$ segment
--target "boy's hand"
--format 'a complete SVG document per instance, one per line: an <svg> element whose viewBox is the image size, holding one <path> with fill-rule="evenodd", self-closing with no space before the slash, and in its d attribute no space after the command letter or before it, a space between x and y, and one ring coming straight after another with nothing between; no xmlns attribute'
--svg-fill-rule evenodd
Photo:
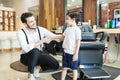
<svg viewBox="0 0 120 80"><path fill-rule="evenodd" d="M52 38L51 37L47 37L45 38L44 39L44 43L48 43L47 44L51 42L52 40Z"/></svg>
<svg viewBox="0 0 120 80"><path fill-rule="evenodd" d="M73 56L73 61L77 61L78 59L78 55L76 54L74 55Z"/></svg>

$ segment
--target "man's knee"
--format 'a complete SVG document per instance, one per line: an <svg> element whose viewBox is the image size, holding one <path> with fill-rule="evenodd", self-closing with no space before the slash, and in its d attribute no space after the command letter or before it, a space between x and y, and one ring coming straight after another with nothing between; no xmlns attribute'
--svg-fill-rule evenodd
<svg viewBox="0 0 120 80"><path fill-rule="evenodd" d="M39 56L40 54L40 50L36 48L35 48L31 50L32 55L35 56Z"/></svg>

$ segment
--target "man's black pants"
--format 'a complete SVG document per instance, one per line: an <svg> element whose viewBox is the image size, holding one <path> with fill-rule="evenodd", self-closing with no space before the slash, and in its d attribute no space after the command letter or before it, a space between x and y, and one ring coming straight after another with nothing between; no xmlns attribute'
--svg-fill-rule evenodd
<svg viewBox="0 0 120 80"><path fill-rule="evenodd" d="M34 67L38 65L40 65L43 71L49 69L53 69L54 70L59 68L59 64L57 60L48 54L46 54L38 49L36 48L33 49L27 53L25 54L21 54L21 58L20 59L21 63L23 63L23 64L28 66L28 71L31 73L35 72L34 71Z"/></svg>

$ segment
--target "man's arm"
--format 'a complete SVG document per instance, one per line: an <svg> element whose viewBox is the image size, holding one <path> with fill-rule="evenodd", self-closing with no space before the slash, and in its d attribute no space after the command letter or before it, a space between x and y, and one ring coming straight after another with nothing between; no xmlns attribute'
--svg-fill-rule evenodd
<svg viewBox="0 0 120 80"><path fill-rule="evenodd" d="M44 43L49 43L53 40L49 37L45 37L47 38L44 38L36 42L35 41L34 48Z"/></svg>
<svg viewBox="0 0 120 80"><path fill-rule="evenodd" d="M64 36L62 35L55 35L57 36L52 36L51 39L54 40L58 40L58 39L62 41L64 40Z"/></svg>

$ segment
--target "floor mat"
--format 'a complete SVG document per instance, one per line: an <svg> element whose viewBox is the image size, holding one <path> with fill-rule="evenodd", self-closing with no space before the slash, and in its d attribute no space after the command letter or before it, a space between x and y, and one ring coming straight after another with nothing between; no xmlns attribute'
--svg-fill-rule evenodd
<svg viewBox="0 0 120 80"><path fill-rule="evenodd" d="M113 80L119 76L120 74L120 68L117 68L104 65L103 68L104 70L108 72L111 76L110 78L104 79L102 80ZM60 80L61 76L61 72L57 72L57 73L52 74L52 77L56 80ZM67 75L65 80L72 80L72 78L68 75ZM79 78L76 80L81 80ZM67 72L70 73L71 73L71 71ZM89 80L91 79L86 79Z"/></svg>

